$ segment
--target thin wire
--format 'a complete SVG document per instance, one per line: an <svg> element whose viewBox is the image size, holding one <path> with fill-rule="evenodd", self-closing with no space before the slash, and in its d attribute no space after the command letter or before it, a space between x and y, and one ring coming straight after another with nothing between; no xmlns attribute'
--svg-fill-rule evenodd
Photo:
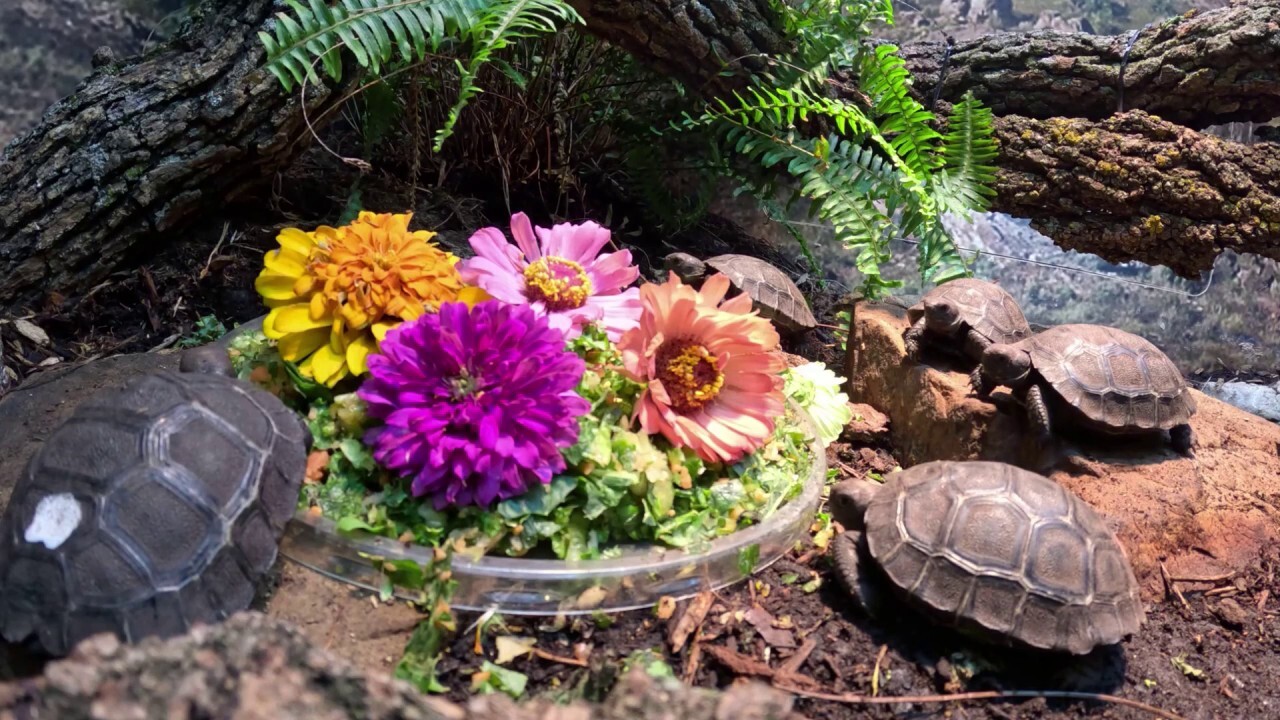
<svg viewBox="0 0 1280 720"><path fill-rule="evenodd" d="M1102 272L1037 260L956 245L956 250L995 257L1038 266L1047 267L1099 277L1117 282L1191 298L1197 298L1205 295L1212 286L1216 268L1211 269L1205 285L1200 291L1193 293L1169 287L1163 287L1124 278ZM823 224L794 221L783 221L793 225L825 229L829 227ZM917 246L920 241L904 238L897 239Z"/></svg>

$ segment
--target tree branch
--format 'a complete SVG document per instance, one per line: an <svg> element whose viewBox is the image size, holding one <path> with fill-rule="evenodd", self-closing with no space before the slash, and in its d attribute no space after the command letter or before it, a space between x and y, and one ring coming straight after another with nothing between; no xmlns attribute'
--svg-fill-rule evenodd
<svg viewBox="0 0 1280 720"><path fill-rule="evenodd" d="M998 118L997 129L1000 151L995 210L1032 219L1032 225L1064 248L1095 254L1111 262L1135 260L1167 266L1182 276L1192 277L1209 268L1224 249L1280 259L1280 144L1264 143L1247 146L1203 134L1136 110L1095 123L1079 119Z"/></svg>
<svg viewBox="0 0 1280 720"><path fill-rule="evenodd" d="M1131 37L1049 32L994 34L954 45L940 97L955 102L969 89L998 115L1018 115L1036 118L1075 117L1102 120L1121 109L1121 70L1123 65L1123 109L1140 109L1194 129L1235 121L1266 121L1280 115L1280 1L1266 0L1170 19L1139 31L1124 63L1124 51ZM943 42L926 42L905 46L900 51L916 81L916 91L924 98L934 93L946 48Z"/></svg>
<svg viewBox="0 0 1280 720"><path fill-rule="evenodd" d="M143 243L169 235L238 192L250 189L293 158L295 141L305 130L297 98L284 93L275 78L259 69L265 56L255 32L272 12L272 0L229 0L204 6L204 22L168 46L130 63L99 68L74 94L52 106L39 125L7 146L0 162L0 302L34 301L49 291L70 294L87 292ZM330 93L312 87L307 100L321 105Z"/></svg>

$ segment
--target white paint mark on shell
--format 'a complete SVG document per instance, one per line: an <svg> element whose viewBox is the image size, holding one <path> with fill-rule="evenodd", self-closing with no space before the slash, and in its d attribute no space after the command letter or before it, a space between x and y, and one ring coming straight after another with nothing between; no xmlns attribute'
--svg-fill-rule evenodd
<svg viewBox="0 0 1280 720"><path fill-rule="evenodd" d="M33 519L25 531L24 538L27 543L42 543L51 550L59 547L75 530L81 521L82 515L79 504L72 494L65 493L43 497L36 508Z"/></svg>

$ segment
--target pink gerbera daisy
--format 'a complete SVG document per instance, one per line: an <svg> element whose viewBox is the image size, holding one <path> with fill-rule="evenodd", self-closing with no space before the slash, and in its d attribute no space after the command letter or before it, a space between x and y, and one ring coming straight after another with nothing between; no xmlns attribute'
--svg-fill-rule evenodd
<svg viewBox="0 0 1280 720"><path fill-rule="evenodd" d="M591 221L578 224L562 223L550 228L534 227L524 213L516 213L511 220L511 230L517 245L509 244L500 229L493 227L483 228L472 235L469 241L476 256L459 263L458 268L464 283L480 287L496 299L511 304L528 304L537 314L546 316L550 325L572 340L589 323L599 323L614 342L637 323L640 310L639 288L628 288L640 275L628 250L599 254L610 239L610 231Z"/></svg>
<svg viewBox="0 0 1280 720"><path fill-rule="evenodd" d="M636 415L645 433L664 435L674 446L691 448L705 461L733 462L763 446L774 432L774 419L784 413L783 377L785 361L777 351L780 338L769 321L752 312L751 297L744 294L724 301L731 282L721 273L706 279L700 292L682 283L673 273L665 284L646 284L640 287L643 309L638 326L625 334L618 343L626 374L647 385L636 405Z"/></svg>

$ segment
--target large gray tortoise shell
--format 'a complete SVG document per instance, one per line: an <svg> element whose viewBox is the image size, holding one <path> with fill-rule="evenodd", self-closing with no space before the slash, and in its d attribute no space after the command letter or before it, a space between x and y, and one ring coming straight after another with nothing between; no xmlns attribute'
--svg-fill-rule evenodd
<svg viewBox="0 0 1280 720"><path fill-rule="evenodd" d="M1166 430L1187 423L1196 410L1196 404L1180 371L1164 353L1145 338L1111 327L1083 324L1069 324L1050 328L1025 340L1021 344L1030 354L1034 368L1066 402L1080 411L1086 420L1104 429L1136 428Z"/></svg>
<svg viewBox="0 0 1280 720"><path fill-rule="evenodd" d="M272 395L240 381L218 375L162 372L133 379L121 389L100 394L83 403L46 441L20 477L0 526L0 629L9 642L31 641L48 654L61 655L90 634L112 631L125 640L181 634L196 622L213 623L250 606L258 583L277 557L279 538L296 505L307 458L306 430L299 417Z"/></svg>
<svg viewBox="0 0 1280 720"><path fill-rule="evenodd" d="M889 476L869 504L864 516L868 551L895 586L918 607L947 624L979 633L990 639L1042 649L1083 654L1097 646L1115 643L1137 630L1144 617L1136 581L1122 546L1099 515L1081 500L1047 478L1007 464L990 462L929 462Z"/></svg>

